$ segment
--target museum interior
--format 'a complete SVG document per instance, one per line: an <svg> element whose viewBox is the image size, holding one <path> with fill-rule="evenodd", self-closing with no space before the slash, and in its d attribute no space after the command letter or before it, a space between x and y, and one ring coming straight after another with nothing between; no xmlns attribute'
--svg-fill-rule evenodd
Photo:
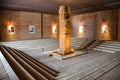
<svg viewBox="0 0 120 80"><path fill-rule="evenodd" d="M120 0L1 0L0 3L0 80L120 80Z"/></svg>

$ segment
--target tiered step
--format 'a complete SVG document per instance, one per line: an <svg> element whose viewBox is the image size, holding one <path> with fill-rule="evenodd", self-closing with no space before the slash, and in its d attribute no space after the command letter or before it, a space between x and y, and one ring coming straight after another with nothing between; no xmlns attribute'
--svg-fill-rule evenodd
<svg viewBox="0 0 120 80"><path fill-rule="evenodd" d="M99 46L93 49L96 50L107 52L113 53L120 52L120 42L114 41L106 41Z"/></svg>
<svg viewBox="0 0 120 80"><path fill-rule="evenodd" d="M76 38L71 38L71 45L70 43L71 47L74 46L78 46L83 43L86 39Z"/></svg>
<svg viewBox="0 0 120 80"><path fill-rule="evenodd" d="M37 39L33 40L27 40L17 41L3 42L0 44L10 47L24 51L37 50L39 49L39 52L41 52L55 50L59 49L59 39ZM91 39L87 39L75 38L71 38L71 45L70 45L72 49L76 47L78 47L84 43L84 45L86 41L86 45L88 41L88 44L90 40L91 42Z"/></svg>
<svg viewBox="0 0 120 80"><path fill-rule="evenodd" d="M30 79L34 80L32 79L39 80L56 80L55 77L59 75L58 74L59 72L54 69L51 68L47 66L41 62L38 61L24 53L18 50L15 50L15 49L3 46L0 47L3 54L10 65L13 69L16 74L20 80L32 80ZM25 75L20 75L23 74Z"/></svg>
<svg viewBox="0 0 120 80"><path fill-rule="evenodd" d="M95 48L104 42L105 41L99 40L93 40L93 41L89 46L88 48L87 46L87 49L91 49Z"/></svg>
<svg viewBox="0 0 120 80"><path fill-rule="evenodd" d="M80 51L79 50L87 49L86 48L94 41L91 39L85 39L85 40L80 43L82 44L79 44L72 46L72 49Z"/></svg>
<svg viewBox="0 0 120 80"><path fill-rule="evenodd" d="M58 39L38 39L34 40L27 40L17 41L3 42L0 44L7 46L17 49L25 51L23 50L32 50L37 49L41 50L42 53L43 49L43 48L47 47L51 49L52 46L52 49L57 49L59 45L58 42L59 42ZM44 48L44 50L45 50L45 49ZM49 49L48 48L48 50L49 50Z"/></svg>

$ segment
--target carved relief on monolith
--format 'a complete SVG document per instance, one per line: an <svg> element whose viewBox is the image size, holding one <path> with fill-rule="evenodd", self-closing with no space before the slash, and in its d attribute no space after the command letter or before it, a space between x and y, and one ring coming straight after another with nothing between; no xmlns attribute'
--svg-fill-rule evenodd
<svg viewBox="0 0 120 80"><path fill-rule="evenodd" d="M60 6L59 13L59 29L60 27L59 31L60 29L59 38L60 48L60 52L61 52L65 55L70 54L71 53L70 44L70 30L71 32L70 28L71 30L71 25L70 12L70 8L67 6Z"/></svg>

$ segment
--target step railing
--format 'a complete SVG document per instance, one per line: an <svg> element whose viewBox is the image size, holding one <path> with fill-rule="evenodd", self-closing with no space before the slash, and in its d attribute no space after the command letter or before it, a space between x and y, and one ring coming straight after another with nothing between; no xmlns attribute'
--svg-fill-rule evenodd
<svg viewBox="0 0 120 80"><path fill-rule="evenodd" d="M25 73L20 67L19 69L19 65L13 63L19 63L32 77L36 80L56 80L55 76L56 77L57 77L59 73L58 71L54 69L49 67L43 63L39 61L38 61L30 56L19 50L14 49L9 47L3 46L1 46L1 50L3 54L4 55L8 62L11 66L20 80L23 80L23 76L22 76L20 75L24 73L25 74L24 76L25 77L24 80L31 80L27 74L26 75ZM16 67L12 66L14 65L18 65ZM11 62L11 59L14 59L14 61L12 60Z"/></svg>
<svg viewBox="0 0 120 80"><path fill-rule="evenodd" d="M10 55L8 51L2 46L0 46L0 49L2 53L12 68L15 73L16 73L17 77L21 80L32 80L30 78L23 69L24 68L21 68L14 58ZM23 74L25 75L22 75Z"/></svg>

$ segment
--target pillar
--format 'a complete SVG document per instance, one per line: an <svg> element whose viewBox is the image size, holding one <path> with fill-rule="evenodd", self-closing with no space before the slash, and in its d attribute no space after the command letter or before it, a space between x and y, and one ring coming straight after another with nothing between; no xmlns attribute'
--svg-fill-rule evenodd
<svg viewBox="0 0 120 80"><path fill-rule="evenodd" d="M71 30L71 25L70 12L70 8L67 6L60 6L59 13L59 32L60 30L59 36L60 50L60 52L64 55L70 54L71 53L70 44L70 30L71 32L70 28Z"/></svg>

